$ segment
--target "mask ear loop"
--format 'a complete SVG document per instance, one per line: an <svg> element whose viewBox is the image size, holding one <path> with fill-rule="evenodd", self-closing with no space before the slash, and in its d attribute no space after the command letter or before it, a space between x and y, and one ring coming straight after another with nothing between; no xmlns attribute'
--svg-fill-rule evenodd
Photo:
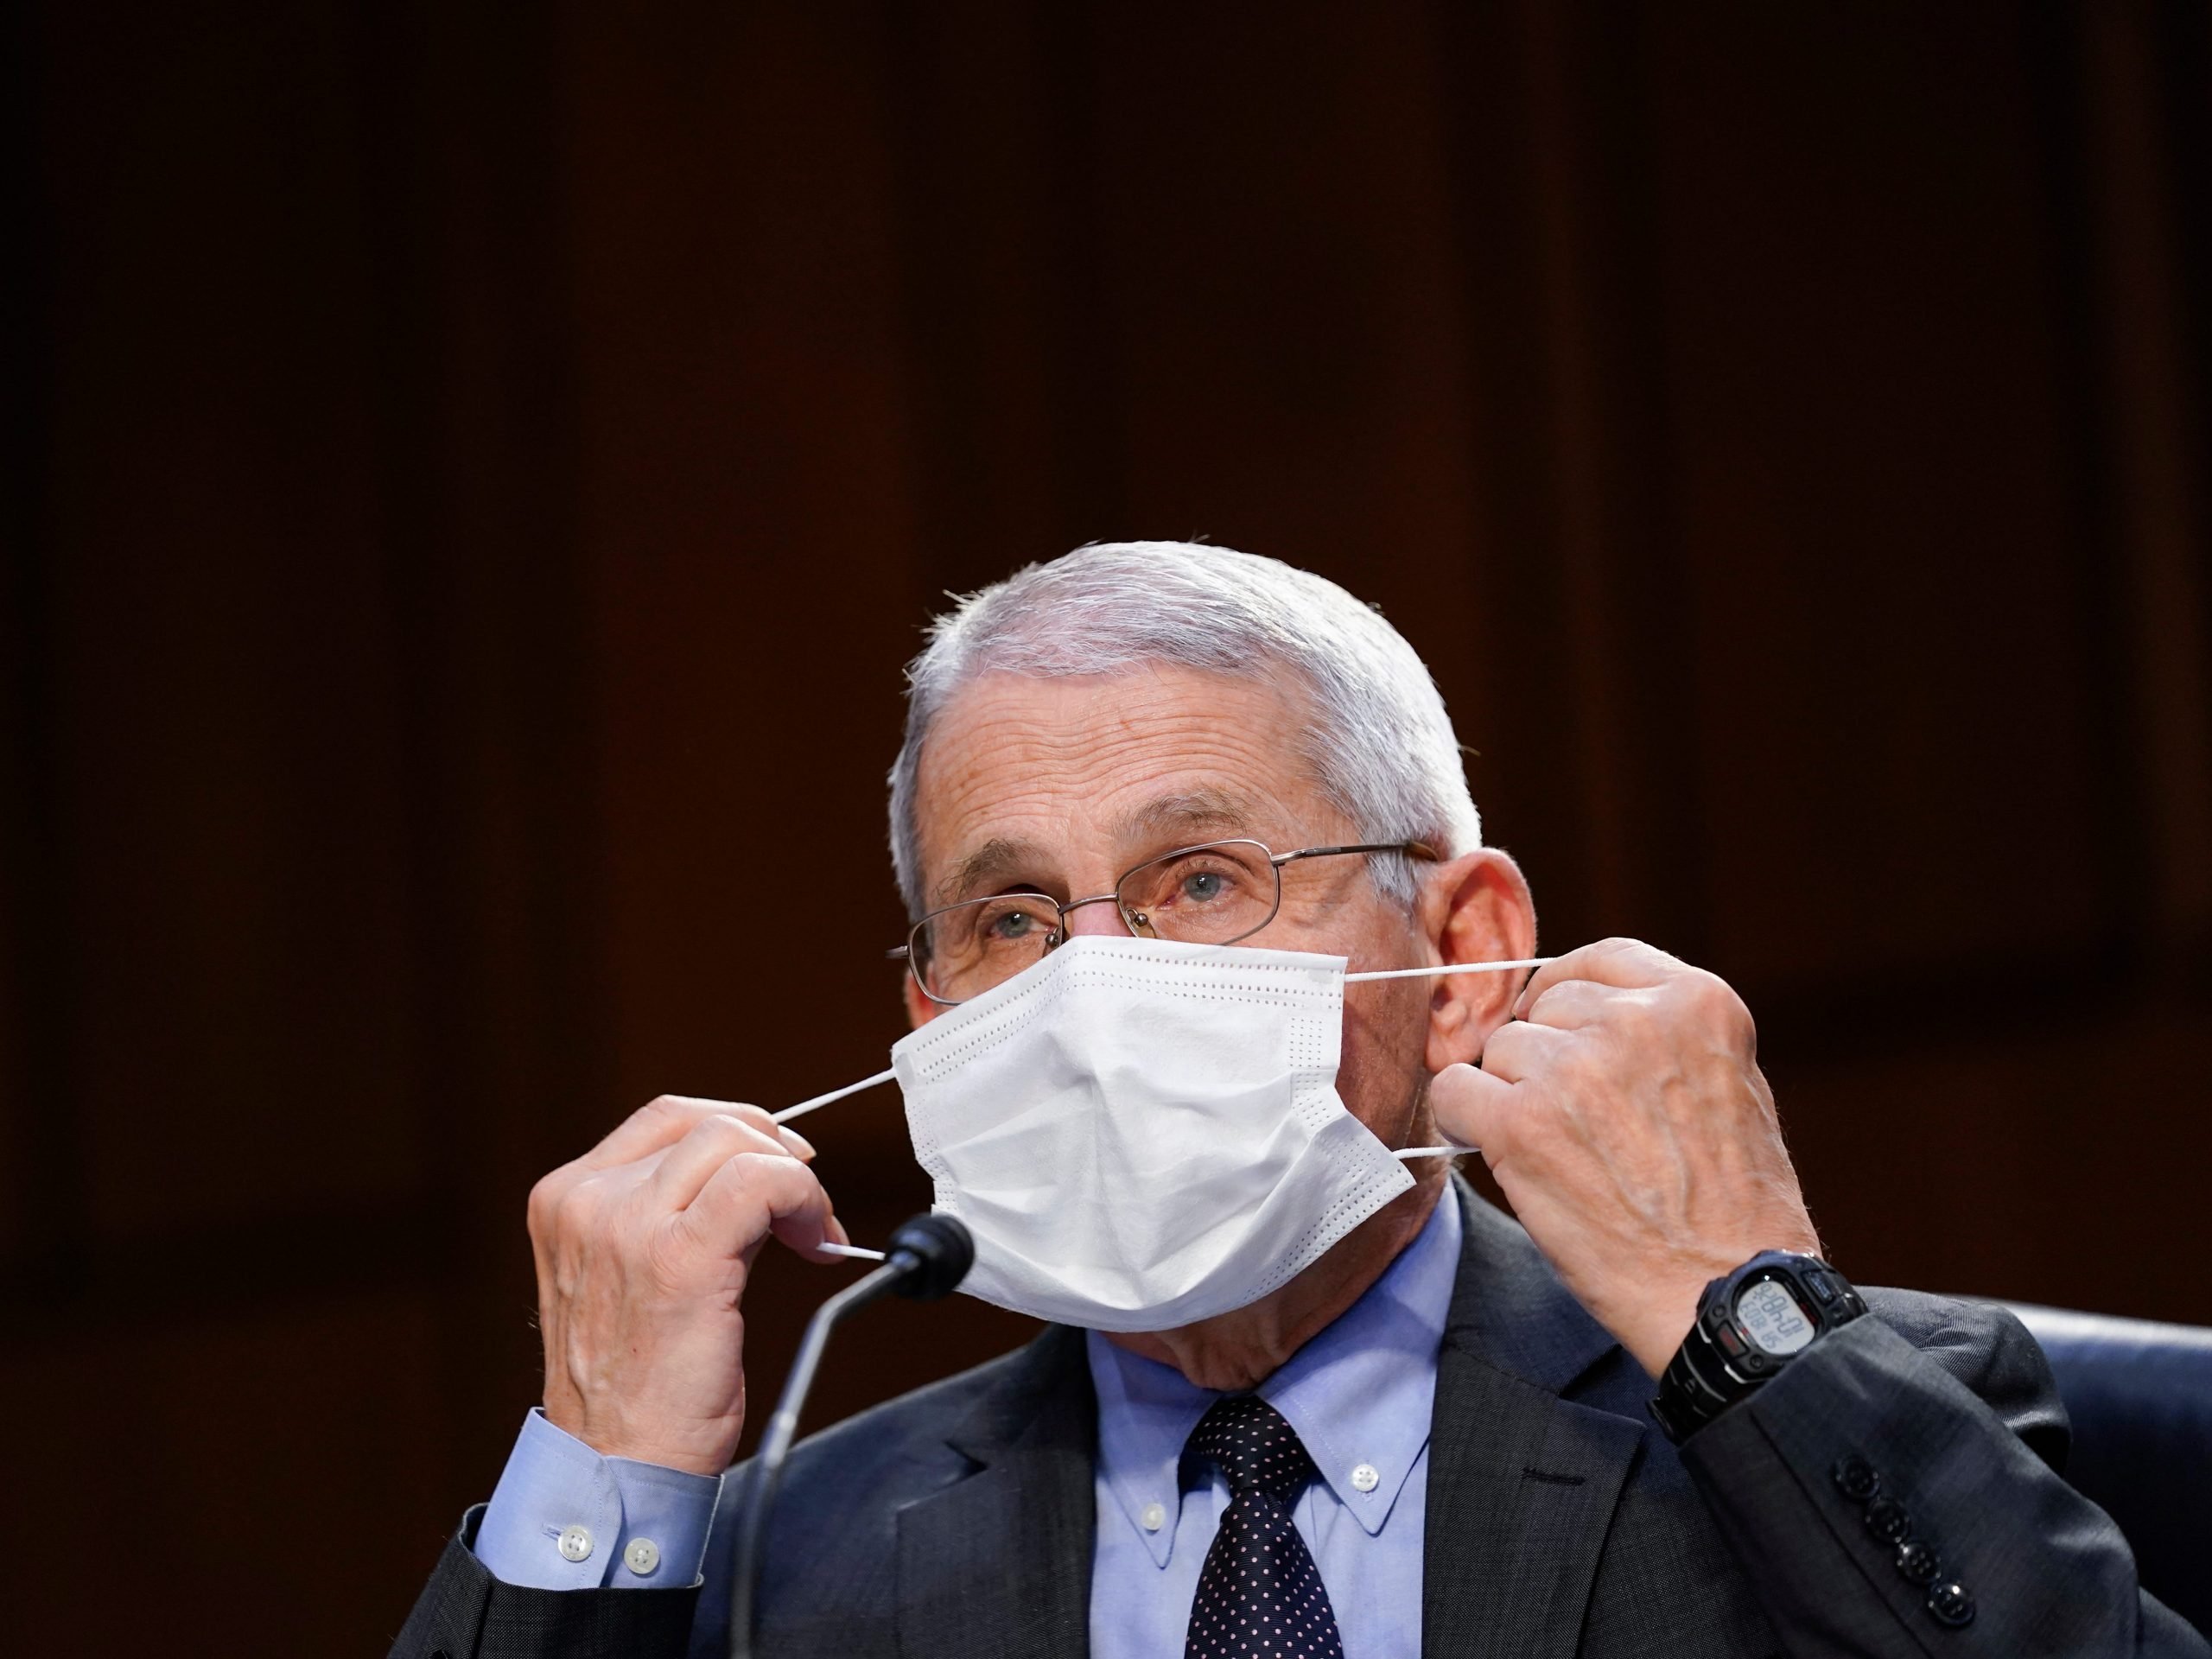
<svg viewBox="0 0 2212 1659"><path fill-rule="evenodd" d="M771 1115L771 1121L779 1125L849 1096L893 1080L896 1070L888 1068L867 1078L819 1095Z"/></svg>
<svg viewBox="0 0 2212 1659"><path fill-rule="evenodd" d="M1361 972L1344 976L1345 983L1419 977L1438 977L1463 973L1503 971L1539 969L1557 959L1546 957ZM1430 1157L1451 1157L1479 1153L1479 1147L1454 1145L1437 1146L1395 1149L1393 1155L1402 1161Z"/></svg>
<svg viewBox="0 0 2212 1659"><path fill-rule="evenodd" d="M1344 982L1349 983L1416 977L1437 977L1461 974L1538 969L1556 961L1556 957L1529 958L1351 973L1344 976Z"/></svg>
<svg viewBox="0 0 2212 1659"><path fill-rule="evenodd" d="M770 1116L772 1122L780 1124L849 1096L865 1090L894 1078L895 1071L887 1069L871 1077L811 1098ZM880 1262L886 1259L883 1251L825 1240L814 1247L820 1253L854 1260Z"/></svg>

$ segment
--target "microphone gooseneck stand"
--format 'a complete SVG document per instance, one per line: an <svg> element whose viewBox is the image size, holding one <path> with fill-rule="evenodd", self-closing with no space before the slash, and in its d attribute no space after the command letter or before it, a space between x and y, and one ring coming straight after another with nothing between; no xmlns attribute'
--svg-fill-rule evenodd
<svg viewBox="0 0 2212 1659"><path fill-rule="evenodd" d="M949 1216L925 1213L902 1224L891 1237L883 1264L826 1300L813 1315L751 1466L739 1514L734 1545L728 1652L731 1659L752 1659L757 1583L770 1514L806 1398L832 1331L847 1315L892 1293L918 1300L936 1300L954 1290L974 1262L973 1238L963 1223Z"/></svg>

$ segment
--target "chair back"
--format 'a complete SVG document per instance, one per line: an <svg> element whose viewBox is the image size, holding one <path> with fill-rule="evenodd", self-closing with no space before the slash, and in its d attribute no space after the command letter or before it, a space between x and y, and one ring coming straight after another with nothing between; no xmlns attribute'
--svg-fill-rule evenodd
<svg viewBox="0 0 2212 1659"><path fill-rule="evenodd" d="M2027 1325L2048 1357L2073 1427L2073 1444L2066 1472L2069 1484L2112 1516L2134 1548L2141 1586L2202 1630L2212 1630L2212 1328L2166 1324L2020 1304L2005 1305Z"/></svg>

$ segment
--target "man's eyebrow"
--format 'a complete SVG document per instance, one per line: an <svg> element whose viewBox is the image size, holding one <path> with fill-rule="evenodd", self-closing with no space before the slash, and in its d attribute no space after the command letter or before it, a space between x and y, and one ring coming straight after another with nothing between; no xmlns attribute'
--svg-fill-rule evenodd
<svg viewBox="0 0 2212 1659"><path fill-rule="evenodd" d="M1243 798L1224 789L1204 787L1156 798L1122 817L1116 829L1116 838L1127 842L1168 834L1179 840L1249 829L1253 811ZM1000 885L1020 871L1038 869L1046 856L1036 843L1024 840L993 836L962 858L931 892L933 907L957 903Z"/></svg>
<svg viewBox="0 0 2212 1659"><path fill-rule="evenodd" d="M957 902L978 893L983 887L997 884L1021 867L1034 868L1040 855L1039 849L1030 842L994 836L962 858L934 889L933 897L938 906Z"/></svg>
<svg viewBox="0 0 2212 1659"><path fill-rule="evenodd" d="M1230 791L1210 786L1154 798L1122 818L1118 827L1119 838L1128 842L1170 830L1179 836L1249 829L1253 817L1250 804Z"/></svg>

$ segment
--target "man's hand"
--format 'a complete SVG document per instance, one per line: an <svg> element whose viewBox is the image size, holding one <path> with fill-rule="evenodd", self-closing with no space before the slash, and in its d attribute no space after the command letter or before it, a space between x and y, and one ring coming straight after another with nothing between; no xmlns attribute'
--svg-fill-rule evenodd
<svg viewBox="0 0 2212 1659"><path fill-rule="evenodd" d="M1613 938L1580 949L1536 972L1517 1003L1514 1019L1489 1035L1478 1069L1454 1065L1436 1076L1431 1092L1436 1122L1455 1141L1478 1147L1529 1233L1580 1300L1655 1377L1664 1369L1689 1329L1703 1286L1764 1249L1818 1254L1820 1247L1780 1133L1770 1090L1756 1064L1754 1026L1747 1008L1724 982L1643 944Z"/></svg>
<svg viewBox="0 0 2212 1659"><path fill-rule="evenodd" d="M663 1096L639 1110L584 1157L547 1175L532 1190L529 1207L546 1365L544 1406L549 1419L600 1452L705 1474L719 1474L731 1463L745 1419L741 1298L753 1260L770 1233L808 1255L824 1239L847 1243L827 1196L805 1162L814 1151L794 1130L780 1129L758 1107Z"/></svg>

